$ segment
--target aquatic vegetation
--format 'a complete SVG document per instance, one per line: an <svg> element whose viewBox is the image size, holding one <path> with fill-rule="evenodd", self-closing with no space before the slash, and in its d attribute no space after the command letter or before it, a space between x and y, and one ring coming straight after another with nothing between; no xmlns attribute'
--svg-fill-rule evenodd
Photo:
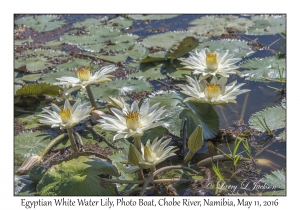
<svg viewBox="0 0 300 210"><path fill-rule="evenodd" d="M242 190L243 195L285 195L286 98L286 28L284 15L172 15L153 14L123 15L62 15L16 15L14 35L14 130L15 195L67 196L96 195L107 196L124 195L232 195L237 193L232 190L217 189L218 181L238 187L244 182L262 182L277 187L271 190ZM263 35L265 39L253 38L248 34ZM265 41L277 39L267 46ZM207 182L212 183L210 187L204 186ZM267 34L278 34L275 38Z"/></svg>

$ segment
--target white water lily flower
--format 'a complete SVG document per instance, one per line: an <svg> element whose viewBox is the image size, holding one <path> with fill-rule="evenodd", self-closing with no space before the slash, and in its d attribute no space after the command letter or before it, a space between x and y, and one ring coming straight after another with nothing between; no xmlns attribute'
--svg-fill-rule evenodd
<svg viewBox="0 0 300 210"><path fill-rule="evenodd" d="M149 139L144 147L143 143L142 145L141 143L141 149L142 153L140 153L131 143L128 155L128 159L131 165L131 167L127 168L125 172L126 173L131 173L139 169L140 168L147 169L155 166L170 157L176 155L174 152L177 150L175 146L171 146L165 147L170 143L171 139L171 138L168 139L163 142L162 143L163 138L162 137L159 141L156 137L151 144Z"/></svg>
<svg viewBox="0 0 300 210"><path fill-rule="evenodd" d="M93 75L91 75L91 68L85 67L81 68L76 71L77 77L77 78L74 77L64 76L60 78L56 78L59 82L54 83L54 85L60 85L68 87L73 87L71 88L65 92L66 95L72 92L80 89L84 90L88 85L111 81L111 78L115 77L112 75L106 75L109 73L115 71L117 67L113 65L109 65L111 66L107 66L103 67Z"/></svg>
<svg viewBox="0 0 300 210"><path fill-rule="evenodd" d="M51 125L51 127L60 127L60 129L68 129L76 125L81 121L85 119L90 116L89 113L95 108L88 106L87 102L82 104L80 99L78 99L72 107L67 99L66 101L65 99L64 107L65 108L61 109L56 105L52 103L51 106L53 111L43 108L44 111L48 113L49 114L43 114L37 115L45 119L40 120L40 124L41 123L48 125Z"/></svg>
<svg viewBox="0 0 300 210"><path fill-rule="evenodd" d="M229 50L226 50L220 53L217 50L214 52L212 54L208 48L205 48L200 51L196 50L194 51L196 52L190 52L190 56L187 58L179 58L182 62L181 64L185 65L184 69L193 70L194 70L193 74L202 74L204 78L206 78L210 76L216 76L217 74L222 76L224 77L228 77L232 74L236 74L235 70L239 67L233 64L237 63L242 59L238 58L233 58L234 54L228 54Z"/></svg>
<svg viewBox="0 0 300 210"><path fill-rule="evenodd" d="M218 81L217 77L213 76L211 81L209 83L205 80L198 81L188 76L187 78L189 85L185 85L181 84L177 85L182 89L182 93L190 96L183 101L186 102L191 102L204 103L217 104L236 103L236 96L250 91L249 89L243 89L238 89L246 83L243 83L236 85L237 81L234 81L227 85L226 86L227 81L227 77L221 77Z"/></svg>
<svg viewBox="0 0 300 210"><path fill-rule="evenodd" d="M145 100L139 109L138 105L138 101L134 101L131 106L131 108L129 104L125 104L122 110L115 108L110 109L115 116L109 115L108 114L100 116L104 119L99 120L101 129L113 131L117 131L117 133L112 140L123 138L127 138L131 136L135 137L139 137L143 135L146 130L159 126L163 124L163 122L155 122L165 111L162 107L158 109L159 103L155 104L151 107L149 107L149 100Z"/></svg>

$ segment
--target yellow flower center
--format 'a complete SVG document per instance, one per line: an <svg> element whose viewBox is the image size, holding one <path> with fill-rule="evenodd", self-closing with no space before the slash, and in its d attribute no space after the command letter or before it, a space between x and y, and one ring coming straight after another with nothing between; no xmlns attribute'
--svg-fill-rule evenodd
<svg viewBox="0 0 300 210"><path fill-rule="evenodd" d="M154 154L150 148L151 147L145 146L144 149L144 159L148 162L154 162L156 159L156 155Z"/></svg>
<svg viewBox="0 0 300 210"><path fill-rule="evenodd" d="M87 67L83 67L83 68L78 69L76 72L77 75L81 82L82 81L87 81L89 80L91 75L90 76L90 72L91 68Z"/></svg>
<svg viewBox="0 0 300 210"><path fill-rule="evenodd" d="M63 123L65 124L69 123L72 124L73 122L72 114L70 108L65 108L67 109L62 109L60 112L60 116Z"/></svg>
<svg viewBox="0 0 300 210"><path fill-rule="evenodd" d="M207 99L211 100L213 97L217 97L220 96L221 92L221 86L218 84L211 83L207 83L205 89L204 93Z"/></svg>
<svg viewBox="0 0 300 210"><path fill-rule="evenodd" d="M217 54L213 53L210 53L206 54L206 69L209 70L214 71L218 69Z"/></svg>
<svg viewBox="0 0 300 210"><path fill-rule="evenodd" d="M124 117L126 120L126 122L127 128L135 131L138 128L142 126L141 124L140 115L138 111L134 111L132 112L126 113L124 116Z"/></svg>

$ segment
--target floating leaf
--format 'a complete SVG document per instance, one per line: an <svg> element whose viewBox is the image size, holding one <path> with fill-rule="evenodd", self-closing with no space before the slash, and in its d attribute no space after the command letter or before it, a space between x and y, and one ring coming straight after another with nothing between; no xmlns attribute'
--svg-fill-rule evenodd
<svg viewBox="0 0 300 210"><path fill-rule="evenodd" d="M24 86L18 90L17 91L15 95L16 96L54 96L58 95L60 89L62 89L58 86L55 86L44 83L41 83L37 84L29 84Z"/></svg>
<svg viewBox="0 0 300 210"><path fill-rule="evenodd" d="M242 77L248 80L257 81L261 82L279 80L281 76L286 79L286 69L285 71L286 63L286 59L279 59L274 56L272 57L260 58L256 58L249 60L245 61L245 62L240 64L240 67L249 69L251 70L245 70L241 72L241 77Z"/></svg>
<svg viewBox="0 0 300 210"><path fill-rule="evenodd" d="M237 58L244 58L249 56L255 53L247 43L248 42L246 42L242 40L228 39L223 39L221 40L214 40L206 42L201 43L197 48L199 50L201 50L205 48L205 47L209 47L210 51L212 52L218 49L221 52L225 50L229 50L229 54L234 54L234 57Z"/></svg>
<svg viewBox="0 0 300 210"><path fill-rule="evenodd" d="M75 28L79 28L86 27L88 28L92 26L101 26L105 24L105 21L107 21L107 17L106 16L104 17L99 19L93 18L88 18L82 21L77 22L73 24L74 29Z"/></svg>
<svg viewBox="0 0 300 210"><path fill-rule="evenodd" d="M246 34L251 35L269 35L273 34L282 33L282 31L286 30L286 17L281 15L256 15L251 17L251 20L254 21L255 25L252 27L251 27L248 29Z"/></svg>
<svg viewBox="0 0 300 210"><path fill-rule="evenodd" d="M39 71L47 69L49 67L53 66L53 64L49 63L49 62L46 57L40 56L35 56L37 57L32 57L24 59L18 58L20 59L15 60L15 68L17 69L21 67L21 66L25 66L27 71L31 72L35 72L41 70Z"/></svg>
<svg viewBox="0 0 300 210"><path fill-rule="evenodd" d="M189 30L197 32L198 34L210 36L219 36L223 34L228 34L228 32L224 29L231 28L237 30L241 32L246 32L246 29L254 25L253 21L246 18L240 18L236 16L230 15L223 15L221 16L207 16L194 20L189 23L190 25L194 25L188 28Z"/></svg>
<svg viewBox="0 0 300 210"><path fill-rule="evenodd" d="M20 18L14 21L15 24L20 25L25 25L30 28L31 28L40 32L49 31L56 29L60 27L66 23L65 21L58 21L59 17L56 15L37 15L33 16L29 16Z"/></svg>
<svg viewBox="0 0 300 210"><path fill-rule="evenodd" d="M284 109L280 106L275 106L277 107L273 107L265 109L252 115L249 120L249 126L253 129L263 132L266 131L265 126L267 125L268 128L272 130L283 128L286 126L286 110Z"/></svg>
<svg viewBox="0 0 300 210"><path fill-rule="evenodd" d="M52 195L59 196L79 196L112 195L116 195L114 188L111 184L107 183L100 179L98 175L102 174L106 174L115 176L119 176L119 172L117 168L112 164L106 161L94 156L82 156L76 157L71 158L51 167L46 173L38 184L37 188L39 195L46 196Z"/></svg>
<svg viewBox="0 0 300 210"><path fill-rule="evenodd" d="M162 114L161 119L164 123L162 126L168 129L169 132L176 136L180 136L180 131L182 128L182 122L185 117L187 120L187 127L188 135L192 134L192 133L198 125L201 125L203 129L204 139L214 138L217 133L219 126L219 120L218 116L211 104L203 104L181 103L184 99L182 95L175 92L160 92L155 94L150 97L150 105L160 102L160 106L165 106L166 112Z"/></svg>
<svg viewBox="0 0 300 210"><path fill-rule="evenodd" d="M109 96L115 97L121 96L126 100L130 99L126 95L134 92L147 91L151 92L153 89L152 85L146 81L142 80L138 80L130 79L128 80L117 80L110 82L104 83L100 83L99 87L93 85L91 88L93 94L96 100L105 101L109 101Z"/></svg>
<svg viewBox="0 0 300 210"><path fill-rule="evenodd" d="M25 75L21 77L16 78L19 80L21 80L29 82L33 82L40 79L42 75L43 74L27 74L29 75Z"/></svg>
<svg viewBox="0 0 300 210"><path fill-rule="evenodd" d="M36 195L36 184L34 183L29 179L28 175L19 176L15 175L14 178L14 195L23 196L31 196Z"/></svg>
<svg viewBox="0 0 300 210"><path fill-rule="evenodd" d="M155 52L157 53L153 53L145 57L141 60L141 63L145 63L159 61L164 61L167 59L165 58L166 52Z"/></svg>
<svg viewBox="0 0 300 210"><path fill-rule="evenodd" d="M159 127L156 127L146 131L145 132L141 138L142 143L146 144L147 140L153 141L154 139L158 137L159 138L163 137L165 133L167 130L167 129L161 126L157 126Z"/></svg>
<svg viewBox="0 0 300 210"><path fill-rule="evenodd" d="M62 36L61 36L60 40L65 43L69 44L78 45L88 45L99 44L109 40L113 38L114 37L121 35L121 33L119 30L104 26L92 26L85 29L90 32L86 34L80 34L80 32L72 34L66 34Z"/></svg>
<svg viewBox="0 0 300 210"><path fill-rule="evenodd" d="M14 45L21 45L25 43L29 43L34 41L33 40L30 35L29 38L21 40L14 40Z"/></svg>
<svg viewBox="0 0 300 210"><path fill-rule="evenodd" d="M139 70L139 71L130 75L130 77L135 77L139 79L146 79L151 78L151 80L162 79L166 77L165 75L161 74L161 69L163 65L164 64L160 63L153 62L151 63L145 63L140 65Z"/></svg>
<svg viewBox="0 0 300 210"><path fill-rule="evenodd" d="M29 176L32 182L37 183L40 181L46 172L47 170L48 169L42 166L35 166L30 170L29 175Z"/></svg>
<svg viewBox="0 0 300 210"><path fill-rule="evenodd" d="M279 135L278 133L278 136L274 137L278 140L281 141L286 141L286 130L282 131Z"/></svg>
<svg viewBox="0 0 300 210"><path fill-rule="evenodd" d="M134 15L128 15L128 17L133 19L136 20L160 20L173 18L179 16L178 14L144 14L146 15L141 14L138 14Z"/></svg>
<svg viewBox="0 0 300 210"><path fill-rule="evenodd" d="M91 60L76 58L73 59L65 63L57 65L57 70L76 70L83 66L87 67L87 66L89 67L93 70L100 70L99 65L95 65L91 64Z"/></svg>
<svg viewBox="0 0 300 210"><path fill-rule="evenodd" d="M51 134L39 131L32 132L30 131L28 132L23 132L18 134L14 139L14 158L20 163L21 163L28 157L34 155L40 155L40 154L47 146L51 141L54 138Z"/></svg>
<svg viewBox="0 0 300 210"><path fill-rule="evenodd" d="M189 136L190 136L197 127L198 125L202 125L204 139L209 139L214 138L217 134L219 127L219 119L218 115L215 110L211 104L189 103L185 103L186 107L183 111L180 116L182 119L186 118L187 120L187 132Z"/></svg>
<svg viewBox="0 0 300 210"><path fill-rule="evenodd" d="M182 105L182 100L180 96L175 92L165 92L159 91L161 92L156 93L151 96L150 97L150 104L151 106L157 103L160 103L160 106L164 106L165 111L160 118L161 120L159 121L164 121L164 123L162 126L166 128L171 133L176 136L180 136L180 132L182 123L182 119L180 117L180 113L185 109Z"/></svg>
<svg viewBox="0 0 300 210"><path fill-rule="evenodd" d="M286 170L284 169L280 171L279 170L275 171L272 171L271 174L266 175L259 181L261 181L271 186L273 186L282 189L286 189Z"/></svg>
<svg viewBox="0 0 300 210"><path fill-rule="evenodd" d="M209 40L208 39L208 38L204 36L200 36L191 31L176 31L172 32L167 32L155 35L149 36L144 39L142 43L143 45L149 48L152 47L156 47L165 48L166 51L168 49L180 42L187 37L194 37L195 39L199 39L199 41Z"/></svg>
<svg viewBox="0 0 300 210"><path fill-rule="evenodd" d="M138 37L138 36L130 34L126 34L115 37L111 37L110 39L106 40L103 42L90 44L88 45L80 45L79 48L84 50L92 52L96 52L103 51L103 50L115 52L115 51L119 51L127 49L134 46L134 41L136 41Z"/></svg>
<svg viewBox="0 0 300 210"><path fill-rule="evenodd" d="M74 72L69 71L65 70L61 70L57 71L50 71L46 74L44 74L41 80L41 82L45 83L52 84L59 81L56 80L56 78L61 78L59 77L66 76L77 77L76 73Z"/></svg>
<svg viewBox="0 0 300 210"><path fill-rule="evenodd" d="M135 22L131 19L122 17L116 17L118 18L114 18L108 21L107 22L107 26L114 28L121 29L126 29L133 25L134 23Z"/></svg>
<svg viewBox="0 0 300 210"><path fill-rule="evenodd" d="M30 129L38 127L40 125L39 120L35 115L31 114L23 114L17 117L19 120L21 124L26 123L25 125L25 129Z"/></svg>
<svg viewBox="0 0 300 210"><path fill-rule="evenodd" d="M190 51L194 49L198 46L199 42L199 40L193 37L186 37L179 43L174 46L171 47L171 49L169 49L166 55L167 58L172 60L172 62L174 58L175 59L184 55Z"/></svg>

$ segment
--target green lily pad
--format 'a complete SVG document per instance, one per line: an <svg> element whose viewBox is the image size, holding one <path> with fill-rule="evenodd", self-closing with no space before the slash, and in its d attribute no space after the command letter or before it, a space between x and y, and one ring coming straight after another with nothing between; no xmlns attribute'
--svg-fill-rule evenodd
<svg viewBox="0 0 300 210"><path fill-rule="evenodd" d="M122 34L119 30L104 26L91 26L86 29L86 30L90 32L87 34L83 34L77 35L77 33L73 34L65 34L61 36L60 41L61 41L68 44L79 45L86 45L99 44L109 40Z"/></svg>
<svg viewBox="0 0 300 210"><path fill-rule="evenodd" d="M117 17L112 19L108 21L107 22L107 26L110 27L122 30L122 29L126 29L133 25L134 23L135 22L131 19L122 17Z"/></svg>
<svg viewBox="0 0 300 210"><path fill-rule="evenodd" d="M60 89L62 89L58 86L55 86L44 83L40 83L38 84L29 84L24 86L18 90L16 92L15 96L54 96L58 95Z"/></svg>
<svg viewBox="0 0 300 210"><path fill-rule="evenodd" d="M251 35L270 35L280 33L286 30L286 16L278 15L256 15L251 17L251 20L254 21L255 25L252 27L251 27L248 29L246 34Z"/></svg>
<svg viewBox="0 0 300 210"><path fill-rule="evenodd" d="M198 46L199 42L199 40L193 37L186 37L179 43L174 46L171 47L171 49L169 49L166 55L167 58L170 59L171 59L171 64L173 60L184 55L190 51L194 49Z"/></svg>
<svg viewBox="0 0 300 210"><path fill-rule="evenodd" d="M37 191L36 190L36 183L34 183L29 179L28 175L19 176L15 175L14 178L14 195L21 196L32 196L36 195Z"/></svg>
<svg viewBox="0 0 300 210"><path fill-rule="evenodd" d="M244 58L254 54L255 53L247 43L248 42L246 42L242 40L228 39L223 39L221 40L214 40L206 42L201 43L197 48L199 50L201 50L205 48L205 47L209 47L210 51L212 52L218 49L221 52L225 50L229 50L229 54L234 54L234 57L237 58Z"/></svg>
<svg viewBox="0 0 300 210"><path fill-rule="evenodd" d="M54 65L50 63L49 62L46 57L40 56L35 56L37 57L32 57L24 59L18 58L20 59L15 60L15 68L17 69L22 66L25 66L27 71L31 72L35 72L41 70L39 71L47 69L49 67L50 67Z"/></svg>
<svg viewBox="0 0 300 210"><path fill-rule="evenodd" d="M266 131L265 126L269 127L269 129L274 130L278 129L283 128L286 126L286 110L284 109L280 106L276 106L274 107L268 108L254 114L250 117L249 122L249 126L253 129L263 132Z"/></svg>
<svg viewBox="0 0 300 210"><path fill-rule="evenodd" d="M283 131L275 137L277 140L282 141L286 141L286 130Z"/></svg>
<svg viewBox="0 0 300 210"><path fill-rule="evenodd" d="M211 104L210 104L188 103L185 103L186 107L183 111L180 116L182 119L186 118L187 120L187 132L189 137L197 127L199 125L201 125L203 129L203 135L205 140L208 139L214 138L217 134L219 127L219 119L218 115L215 110Z"/></svg>
<svg viewBox="0 0 300 210"><path fill-rule="evenodd" d="M102 50L110 51L114 52L116 51L120 51L133 47L134 43L133 42L137 40L138 36L130 34L126 34L115 37L112 37L106 41L105 42L97 43L86 45L80 45L79 48L87 51L94 52L98 52Z"/></svg>
<svg viewBox="0 0 300 210"><path fill-rule="evenodd" d="M51 71L46 74L44 74L41 80L41 82L49 84L52 84L59 81L56 80L56 78L61 78L59 77L66 76L77 77L77 75L73 72L65 70L60 70L58 71Z"/></svg>
<svg viewBox="0 0 300 210"><path fill-rule="evenodd" d="M15 24L20 25L25 25L28 27L40 32L42 32L54 30L60 27L66 23L65 21L61 21L57 20L60 18L56 15L37 15L33 16L29 16L20 18L14 21Z"/></svg>
<svg viewBox="0 0 300 210"><path fill-rule="evenodd" d="M195 32L189 31L176 31L172 32L167 32L155 35L149 36L144 39L142 43L145 47L149 48L152 47L156 47L165 48L165 50L169 49L170 48L178 43L182 41L187 37L194 37L195 39L199 39L200 42L208 40L208 38L204 36L200 36L195 34Z"/></svg>
<svg viewBox="0 0 300 210"><path fill-rule="evenodd" d="M254 22L252 20L245 18L240 18L236 16L230 15L223 15L221 16L206 16L192 21L188 24L193 25L193 26L188 27L189 30L197 32L198 34L210 36L219 36L223 34L228 34L228 32L224 29L228 28L231 28L239 31L245 33L248 27L254 26Z"/></svg>
<svg viewBox="0 0 300 210"><path fill-rule="evenodd" d="M271 174L265 175L260 181L265 183L271 186L273 186L280 189L286 189L286 170L283 169L283 170L272 171Z"/></svg>
<svg viewBox="0 0 300 210"><path fill-rule="evenodd" d="M40 155L42 151L46 148L53 138L51 134L39 131L32 132L30 131L28 132L23 132L18 134L14 139L14 157L17 162L21 163L28 157L34 155Z"/></svg>
<svg viewBox="0 0 300 210"><path fill-rule="evenodd" d="M187 129L188 135L191 135L192 133L198 125L202 125L204 135L204 139L214 138L217 133L219 126L219 120L218 116L213 107L209 104L203 104L183 103L184 98L181 94L174 92L158 92L150 97L150 104L154 104L160 102L160 106L165 106L166 111L161 117L161 121L165 122L162 126L168 129L169 132L176 136L180 136L180 131L182 128L182 123L184 118L188 119L187 120Z"/></svg>
<svg viewBox="0 0 300 210"><path fill-rule="evenodd" d="M82 156L71 158L51 167L46 173L38 184L37 188L39 195L46 196L52 195L59 196L81 196L112 195L116 195L115 188L110 184L103 181L105 180L100 179L98 175L105 174L116 176L119 176L119 172L117 168L112 164L108 162L97 157L91 156Z"/></svg>
<svg viewBox="0 0 300 210"><path fill-rule="evenodd" d="M126 100L130 99L129 98L129 97L125 95L132 93L132 92L149 91L151 92L153 89L152 85L146 81L142 80L126 79L128 80L117 80L110 82L104 83L100 83L99 87L92 85L91 88L93 94L95 99L97 100L104 101L109 101L109 96L115 97L120 96L121 96Z"/></svg>
<svg viewBox="0 0 300 210"><path fill-rule="evenodd" d="M135 77L139 79L144 79L151 78L151 80L162 79L164 79L166 76L162 74L161 75L161 70L163 65L162 63L154 62L150 63L144 63L139 66L139 71L130 75L131 77Z"/></svg>
<svg viewBox="0 0 300 210"><path fill-rule="evenodd" d="M101 54L97 55L97 57L105 61L113 63L124 62L127 60L128 56L127 54L123 53L121 53L117 52L116 54L112 55L103 55Z"/></svg>
<svg viewBox="0 0 300 210"><path fill-rule="evenodd" d="M191 75L192 73L192 71L188 70L177 70L177 68L182 67L181 62L182 61L176 60L172 63L168 61L163 62L163 66L162 68L164 73L168 73L168 74L176 79L180 79L184 78L184 75ZM164 72L165 71L167 72Z"/></svg>
<svg viewBox="0 0 300 210"><path fill-rule="evenodd" d="M127 168L125 164L126 164L127 160L123 158L124 154L120 152L118 152L108 157L111 159L114 165L115 164L119 170L121 175L118 177L113 177L114 179L121 180L136 180L137 178L135 173L131 173L129 174L125 173L126 168ZM135 184L117 184L117 188L120 193L133 189L139 185ZM129 146L129 142L127 140L127 142ZM128 150L128 149L129 148L125 149ZM127 158L126 156L125 158Z"/></svg>
<svg viewBox="0 0 300 210"><path fill-rule="evenodd" d="M36 56L44 55L48 57L49 58L54 59L56 57L66 57L67 55L67 53L61 51L53 50L37 49L35 50L28 50L24 52L24 54L31 55L38 55Z"/></svg>
<svg viewBox="0 0 300 210"><path fill-rule="evenodd" d="M180 132L182 123L182 119L180 117L180 113L185 109L182 105L182 100L180 96L175 92L168 92L160 91L150 96L150 105L153 105L160 102L160 106L164 106L165 111L160 118L160 121L163 121L164 123L162 126L166 128L169 132L176 136L180 136Z"/></svg>
<svg viewBox="0 0 300 210"><path fill-rule="evenodd" d="M35 166L30 170L29 175L29 176L32 182L37 183L39 182L47 171L47 168L46 168L42 166Z"/></svg>
<svg viewBox="0 0 300 210"><path fill-rule="evenodd" d="M148 55L149 53L148 49L147 49L144 47L139 43L134 43L134 46L131 48L126 49L125 52L127 55L133 59L136 59L137 60L142 58Z"/></svg>
<svg viewBox="0 0 300 210"><path fill-rule="evenodd" d="M93 18L88 18L82 21L77 22L73 24L74 29L75 28L79 28L86 27L88 28L92 26L101 26L105 24L105 21L107 21L107 17L106 16L104 17L99 19Z"/></svg>
<svg viewBox="0 0 300 210"><path fill-rule="evenodd" d="M30 35L27 39L19 40L14 40L14 45L23 45L21 44L33 42L33 40Z"/></svg>
<svg viewBox="0 0 300 210"><path fill-rule="evenodd" d="M245 61L245 62L240 64L240 67L249 69L251 70L246 70L242 71L240 76L248 80L261 82L278 81L282 75L282 78L286 78L286 59L279 59L275 56L272 57L260 58L256 58L249 60Z"/></svg>
<svg viewBox="0 0 300 210"><path fill-rule="evenodd" d="M84 66L89 67L93 70L100 70L99 65L91 65L91 60L76 58L73 59L65 63L57 65L57 70L75 70L79 69L79 68Z"/></svg>
<svg viewBox="0 0 300 210"><path fill-rule="evenodd" d="M25 128L26 129L30 129L38 127L40 125L39 120L35 115L31 114L23 114L17 117L19 119L20 123L26 123Z"/></svg>
<svg viewBox="0 0 300 210"><path fill-rule="evenodd" d="M142 58L141 63L145 63L159 61L164 61L167 59L165 58L166 52L157 52L146 56L147 57Z"/></svg>
<svg viewBox="0 0 300 210"><path fill-rule="evenodd" d="M27 74L29 75L25 75L16 79L21 80L28 82L33 82L40 79L42 76L42 74Z"/></svg>
<svg viewBox="0 0 300 210"><path fill-rule="evenodd" d="M167 131L167 129L161 126L160 126L153 128L149 130L147 130L141 138L142 143L146 144L147 140L150 140L152 142L154 139L158 137L159 138L163 137L165 132Z"/></svg>
<svg viewBox="0 0 300 210"><path fill-rule="evenodd" d="M146 15L141 14L138 14L134 15L128 15L128 17L133 19L136 20L160 20L173 18L179 16L178 14L144 14Z"/></svg>
<svg viewBox="0 0 300 210"><path fill-rule="evenodd" d="M271 191L263 192L262 195L265 196L286 196L286 190L278 190L276 191Z"/></svg>

